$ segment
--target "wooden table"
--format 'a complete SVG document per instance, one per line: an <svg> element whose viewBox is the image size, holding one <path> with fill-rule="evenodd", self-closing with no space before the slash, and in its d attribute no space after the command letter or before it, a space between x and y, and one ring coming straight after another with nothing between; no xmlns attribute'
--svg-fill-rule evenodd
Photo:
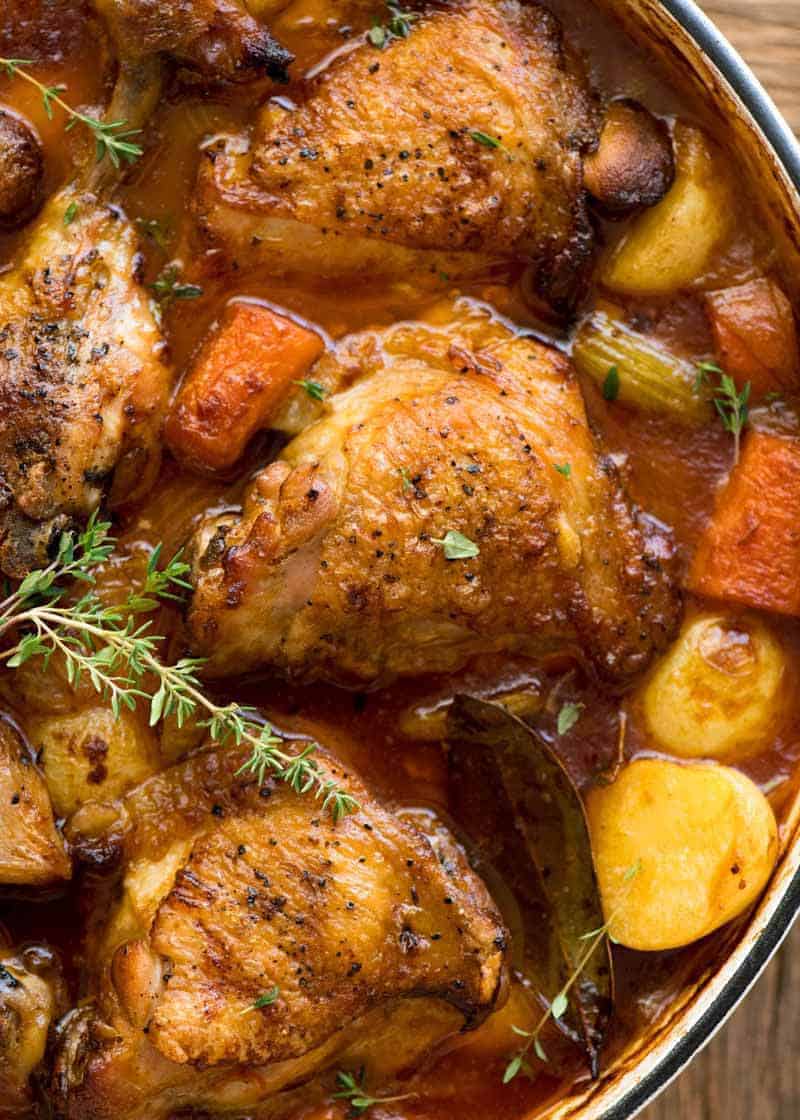
<svg viewBox="0 0 800 1120"><path fill-rule="evenodd" d="M800 1120L800 923L741 1008L683 1075L653 1105L643 1111L641 1120ZM796 132L800 135L800 0L700 0L701 4L753 68Z"/></svg>

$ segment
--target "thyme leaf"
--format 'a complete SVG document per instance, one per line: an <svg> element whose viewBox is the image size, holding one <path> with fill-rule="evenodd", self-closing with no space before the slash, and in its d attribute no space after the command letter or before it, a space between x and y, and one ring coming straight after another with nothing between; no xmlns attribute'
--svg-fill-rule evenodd
<svg viewBox="0 0 800 1120"><path fill-rule="evenodd" d="M603 398L607 401L614 401L618 398L620 385L620 377L617 365L612 365L609 369L603 383L602 390Z"/></svg>
<svg viewBox="0 0 800 1120"><path fill-rule="evenodd" d="M326 388L321 383L311 380L303 379L301 380L295 380L295 384L302 388L310 398L319 401L324 400L327 392Z"/></svg>
<svg viewBox="0 0 800 1120"><path fill-rule="evenodd" d="M567 702L561 708L558 714L557 721L557 731L559 736L566 734L578 722L581 712L585 706L581 703Z"/></svg>
<svg viewBox="0 0 800 1120"><path fill-rule="evenodd" d="M404 1100L417 1095L412 1093L400 1095L378 1097L368 1094L364 1086L364 1071L362 1067L355 1073L341 1070L337 1072L336 1081L339 1091L333 1094L333 1100L345 1100L349 1103L351 1116L358 1116L362 1114L374 1105Z"/></svg>
<svg viewBox="0 0 800 1120"><path fill-rule="evenodd" d="M398 0L386 0L386 6L388 10L388 19L382 25L377 19L367 34L367 40L374 47L381 50L385 48L392 39L407 39L411 32L413 23L419 19L419 14L414 12L403 9Z"/></svg>
<svg viewBox="0 0 800 1120"><path fill-rule="evenodd" d="M170 264L162 271L152 285L151 289L163 309L175 300L191 300L203 296L203 289L198 285L180 282L180 267L176 264Z"/></svg>
<svg viewBox="0 0 800 1120"><path fill-rule="evenodd" d="M449 530L443 538L431 538L431 543L442 546L445 557L448 561L473 558L479 555L480 550L478 545L456 530Z"/></svg>

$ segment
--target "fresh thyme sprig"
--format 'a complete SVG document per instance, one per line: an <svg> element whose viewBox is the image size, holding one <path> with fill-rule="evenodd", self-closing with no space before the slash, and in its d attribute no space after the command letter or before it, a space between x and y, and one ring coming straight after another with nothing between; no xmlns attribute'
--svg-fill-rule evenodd
<svg viewBox="0 0 800 1120"><path fill-rule="evenodd" d="M531 1076L533 1072L528 1059L531 1048L538 1060L544 1063L548 1060L540 1039L541 1033L548 1021L561 1019L568 1010L569 1003L568 999L569 993L582 974L584 969L598 947L608 937L610 928L619 912L619 907L599 929L592 930L582 935L581 940L588 941L588 947L579 959L572 974L548 1006L534 1029L530 1032L512 1024L513 1032L526 1040L523 1046L509 1061L505 1068L502 1084L509 1084L521 1071ZM641 861L638 861L624 873L624 881L629 884L641 870Z"/></svg>
<svg viewBox="0 0 800 1120"><path fill-rule="evenodd" d="M108 701L115 716L124 708L133 710L141 698L149 704L150 726L172 715L180 728L192 716L217 744L249 745L251 753L236 774L252 773L261 784L270 773L302 795L312 791L336 821L357 808L357 802L328 778L313 757L316 745L310 744L297 754L288 754L270 726L253 718L251 711L235 704L219 705L206 696L197 674L204 661L187 657L165 666L157 655L164 638L151 632L152 619L141 621L140 616L153 611L162 600L178 598L187 587L189 567L178 555L160 569L160 546L151 553L142 587L130 593L122 604L104 604L94 589L96 566L109 558L115 543L109 534L110 524L93 515L82 534L62 533L55 558L46 568L31 572L0 605L0 639L13 632L17 640L0 655L9 668L16 668L39 656L46 667L54 654L63 655L68 682L75 687L87 676L94 689ZM70 580L89 585L85 594L76 600L66 597ZM145 687L152 678L157 686L154 692Z"/></svg>
<svg viewBox="0 0 800 1120"><path fill-rule="evenodd" d="M726 431L732 434L734 439L734 461L738 463L740 455L741 434L749 419L749 403L751 391L751 383L747 381L740 392L737 387L734 379L723 371L715 362L705 361L698 364L694 388L697 393L704 387L710 387L713 402ZM716 384L711 380L712 376L719 378Z"/></svg>
<svg viewBox="0 0 800 1120"><path fill-rule="evenodd" d="M374 1105L404 1100L417 1095L413 1093L390 1096L378 1097L368 1094L364 1087L364 1071L363 1067L354 1074L346 1071L338 1071L336 1077L337 1083L340 1087L340 1091L332 1095L334 1100L348 1100L351 1115L359 1116Z"/></svg>
<svg viewBox="0 0 800 1120"><path fill-rule="evenodd" d="M54 104L62 109L69 117L68 130L81 123L93 133L96 144L96 157L98 162L107 154L113 165L119 168L123 162L134 163L144 152L139 145L131 141L131 137L140 134L141 129L126 129L126 120L104 121L77 111L61 98L67 87L63 85L46 86L23 68L34 64L32 60L0 57L0 68L10 77L18 76L38 89L42 96L43 105L48 118L52 119Z"/></svg>

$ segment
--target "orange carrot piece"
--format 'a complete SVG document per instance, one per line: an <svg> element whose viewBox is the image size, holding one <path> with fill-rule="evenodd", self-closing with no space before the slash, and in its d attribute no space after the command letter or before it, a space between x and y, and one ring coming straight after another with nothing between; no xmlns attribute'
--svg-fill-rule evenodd
<svg viewBox="0 0 800 1120"><path fill-rule="evenodd" d="M240 457L253 433L267 425L272 414L325 348L320 336L263 306L236 301L227 306L220 326L204 343L174 402L165 426L166 443L180 461L199 470L224 471L233 466Z"/></svg>
<svg viewBox="0 0 800 1120"><path fill-rule="evenodd" d="M744 284L708 293L706 302L712 328L717 358L722 368L732 376L740 391L749 380L754 398L797 386L800 361L795 323L791 304L781 289L769 279L763 277Z"/></svg>
<svg viewBox="0 0 800 1120"><path fill-rule="evenodd" d="M689 590L711 597L788 615L800 616L800 521L798 515L800 492L800 437L752 430L746 435L740 461L734 468L696 551L688 577Z"/></svg>

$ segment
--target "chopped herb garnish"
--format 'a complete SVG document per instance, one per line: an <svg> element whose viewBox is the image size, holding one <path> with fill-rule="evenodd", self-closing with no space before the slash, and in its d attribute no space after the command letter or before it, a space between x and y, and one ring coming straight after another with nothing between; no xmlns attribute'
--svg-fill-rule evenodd
<svg viewBox="0 0 800 1120"><path fill-rule="evenodd" d="M172 230L170 224L157 219L147 219L139 217L135 219L136 226L151 239L162 251L166 251L170 240L172 236Z"/></svg>
<svg viewBox="0 0 800 1120"><path fill-rule="evenodd" d="M258 997L249 1007L245 1009L245 1013L254 1010L259 1010L272 1005L276 1002L280 994L280 988L275 985L272 989Z"/></svg>
<svg viewBox="0 0 800 1120"><path fill-rule="evenodd" d="M751 383L747 381L740 392L733 378L727 374L714 362L705 361L698 364L694 388L697 393L704 387L710 388L714 405L725 430L732 434L734 439L734 462L738 463L740 455L741 434L749 418L749 403L751 391ZM716 383L711 378L717 378Z"/></svg>
<svg viewBox="0 0 800 1120"><path fill-rule="evenodd" d="M403 9L397 0L387 0L386 5L389 15L387 21L383 24L376 21L367 34L367 38L371 45L381 50L393 39L400 39L407 38L411 31L413 22L419 19L419 14Z"/></svg>
<svg viewBox="0 0 800 1120"><path fill-rule="evenodd" d="M118 168L122 162L133 162L142 155L142 147L130 141L130 137L140 134L140 129L125 129L126 120L103 121L77 111L59 96L67 89L64 85L46 86L23 68L34 64L32 60L0 57L0 68L10 77L18 76L39 90L47 117L52 120L54 104L62 109L69 117L68 130L81 123L94 134L96 145L96 157L98 161L107 154L113 165Z"/></svg>
<svg viewBox="0 0 800 1120"><path fill-rule="evenodd" d="M472 130L468 133L472 139L482 145L494 149L501 148L502 144L501 140L482 131L478 130Z"/></svg>
<svg viewBox="0 0 800 1120"><path fill-rule="evenodd" d="M367 1093L364 1086L364 1071L362 1067L355 1074L341 1070L337 1072L336 1081L340 1091L333 1094L333 1100L345 1100L349 1103L351 1114L356 1116L360 1115L376 1104L401 1101L416 1095L412 1093L392 1096L376 1097Z"/></svg>
<svg viewBox="0 0 800 1120"><path fill-rule="evenodd" d="M454 530L449 530L442 539L431 538L431 543L442 546L447 561L473 558L479 555L479 546L459 532Z"/></svg>
<svg viewBox="0 0 800 1120"><path fill-rule="evenodd" d="M609 369L602 386L602 395L606 401L615 401L618 397L620 385L620 378L617 366L613 365Z"/></svg>
<svg viewBox="0 0 800 1120"><path fill-rule="evenodd" d="M397 469L402 481L403 494L413 489L413 484L408 469L404 467Z"/></svg>
<svg viewBox="0 0 800 1120"><path fill-rule="evenodd" d="M172 264L166 267L151 286L151 290L155 293L161 306L165 307L175 300L192 300L203 296L203 289L198 285L179 282L180 271L177 265Z"/></svg>
<svg viewBox="0 0 800 1120"><path fill-rule="evenodd" d="M78 211L78 203L74 200L66 207L63 218L63 224L66 226L70 225L76 218Z"/></svg>
<svg viewBox="0 0 800 1120"><path fill-rule="evenodd" d="M557 721L557 731L560 736L566 734L578 721L585 704L572 702L567 702L561 708L558 714Z"/></svg>
<svg viewBox="0 0 800 1120"><path fill-rule="evenodd" d="M198 676L203 659L183 658L172 664L164 664L159 655L165 639L151 631L152 620L141 621L140 615L155 611L161 600L179 598L189 588L189 565L177 554L164 568L160 568L160 546L151 553L142 586L130 592L124 603L105 604L94 590L96 567L108 560L116 543L109 534L110 524L92 516L82 534L61 533L54 559L47 567L30 572L0 604L0 639L10 634L12 643L1 655L10 670L38 657L45 667L56 653L63 658L67 681L76 688L85 678L106 701L117 718L123 709L135 710L140 700L148 706L150 726L172 715L180 728L192 717L217 744L246 744L252 752L236 774L250 774L262 785L270 774L302 795L311 791L336 821L357 808L357 802L323 772L313 756L317 745L311 743L298 753L286 753L283 740L273 733L271 726L253 719L248 710L234 704L220 705L206 695ZM87 585L85 593L74 600L65 597L73 581Z"/></svg>
<svg viewBox="0 0 800 1120"><path fill-rule="evenodd" d="M553 465L556 471L564 477L569 479L571 475L571 464L567 462L568 463L560 464L554 463Z"/></svg>
<svg viewBox="0 0 800 1120"><path fill-rule="evenodd" d="M619 906L602 927L583 935L580 939L589 942L586 952L580 957L573 972L567 981L551 1002L534 1029L530 1032L512 1024L513 1032L527 1040L521 1050L511 1058L505 1068L502 1080L504 1084L509 1084L521 1071L532 1076L533 1071L527 1058L531 1049L539 1061L544 1062L548 1060L540 1040L541 1033L550 1018L556 1020L562 1018L569 1008L569 993L580 978L586 965L605 938L609 936L610 927L619 913ZM641 860L625 871L624 882L629 883L641 871Z"/></svg>
<svg viewBox="0 0 800 1120"><path fill-rule="evenodd" d="M510 161L514 158L512 154L499 138L480 130L469 130L468 134L473 141L485 147L492 149L500 150L505 153Z"/></svg>
<svg viewBox="0 0 800 1120"><path fill-rule="evenodd" d="M311 380L301 379L303 380L296 380L294 383L303 389L309 397L317 401L322 401L326 394L327 390L321 383Z"/></svg>
<svg viewBox="0 0 800 1120"><path fill-rule="evenodd" d="M384 47L387 37L387 32L384 27L377 23L372 26L368 33L368 39L371 44L379 49Z"/></svg>

